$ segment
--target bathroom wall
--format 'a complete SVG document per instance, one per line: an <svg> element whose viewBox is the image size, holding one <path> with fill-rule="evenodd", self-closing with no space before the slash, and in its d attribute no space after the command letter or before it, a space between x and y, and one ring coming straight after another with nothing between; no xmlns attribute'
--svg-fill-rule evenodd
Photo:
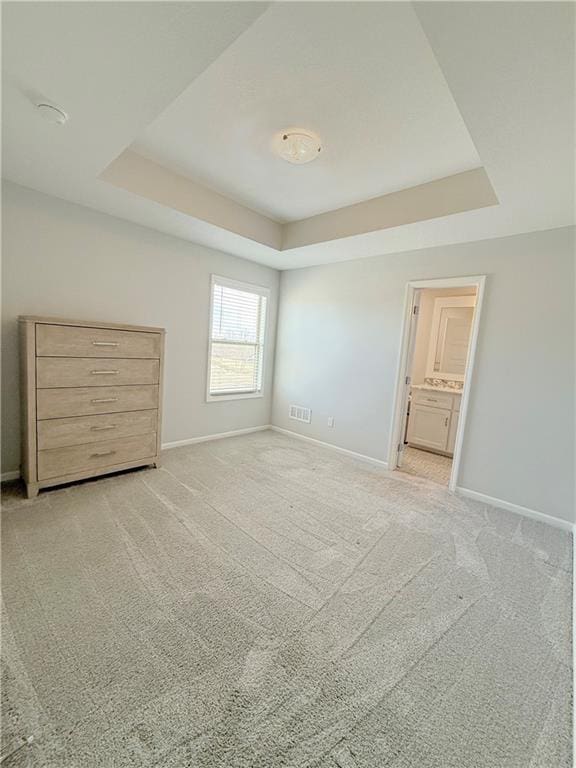
<svg viewBox="0 0 576 768"><path fill-rule="evenodd" d="M416 384L423 384L426 377L426 365L430 339L434 302L436 298L450 296L463 296L475 294L475 287L466 288L449 288L436 290L430 289L422 289L420 296L420 303L414 353L411 370L412 382Z"/></svg>

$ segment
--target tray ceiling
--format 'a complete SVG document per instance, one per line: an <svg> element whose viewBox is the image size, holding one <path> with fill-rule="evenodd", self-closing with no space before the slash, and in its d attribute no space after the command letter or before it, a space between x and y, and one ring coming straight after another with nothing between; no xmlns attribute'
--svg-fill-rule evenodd
<svg viewBox="0 0 576 768"><path fill-rule="evenodd" d="M181 237L283 269L548 228L574 223L574 7L567 3L285 3L59 2L3 4L3 176L10 180ZM303 166L288 165L270 150L273 133L289 127L309 128L320 134L325 148L318 160ZM70 122L61 129L44 123L32 108L35 97L54 101L70 113Z"/></svg>
<svg viewBox="0 0 576 768"><path fill-rule="evenodd" d="M139 136L131 149L278 222L294 221L478 167L483 165L412 6L408 3L339 3L321 3L279 3L262 15ZM272 152L272 137L289 127L311 128L322 138L323 150L316 161L304 166L291 166Z"/></svg>

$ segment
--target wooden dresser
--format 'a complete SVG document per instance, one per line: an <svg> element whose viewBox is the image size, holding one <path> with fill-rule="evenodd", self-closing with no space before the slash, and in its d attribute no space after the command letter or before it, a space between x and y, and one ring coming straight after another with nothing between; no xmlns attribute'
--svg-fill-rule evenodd
<svg viewBox="0 0 576 768"><path fill-rule="evenodd" d="M144 465L158 465L160 452L164 329L31 316L20 316L22 428L22 476L26 483L28 497L37 496L38 489Z"/></svg>

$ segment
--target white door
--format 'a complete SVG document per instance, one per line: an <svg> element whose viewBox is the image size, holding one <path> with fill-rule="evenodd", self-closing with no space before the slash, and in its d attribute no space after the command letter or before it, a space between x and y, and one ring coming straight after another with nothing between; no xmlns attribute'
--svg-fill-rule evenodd
<svg viewBox="0 0 576 768"><path fill-rule="evenodd" d="M407 439L408 443L440 451L447 451L447 446L451 411L418 404L412 403L408 425Z"/></svg>
<svg viewBox="0 0 576 768"><path fill-rule="evenodd" d="M421 291L416 290L413 295L407 355L407 360L406 371L411 372L414 354L418 323L420 302L421 298ZM404 444L404 436L406 432L407 424L406 426L411 379L411 375L405 376L402 398L402 416L400 437L400 441L398 445L396 466L400 468L402 463Z"/></svg>
<svg viewBox="0 0 576 768"><path fill-rule="evenodd" d="M447 444L447 452L453 455L455 447L456 435L457 431L459 412L452 412L450 422Z"/></svg>

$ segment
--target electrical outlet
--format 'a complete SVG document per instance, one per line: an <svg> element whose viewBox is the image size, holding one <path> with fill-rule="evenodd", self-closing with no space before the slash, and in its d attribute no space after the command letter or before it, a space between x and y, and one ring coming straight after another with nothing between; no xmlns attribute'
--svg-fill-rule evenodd
<svg viewBox="0 0 576 768"><path fill-rule="evenodd" d="M328 427L333 428L334 426L334 418L333 416L329 416L328 419Z"/></svg>

